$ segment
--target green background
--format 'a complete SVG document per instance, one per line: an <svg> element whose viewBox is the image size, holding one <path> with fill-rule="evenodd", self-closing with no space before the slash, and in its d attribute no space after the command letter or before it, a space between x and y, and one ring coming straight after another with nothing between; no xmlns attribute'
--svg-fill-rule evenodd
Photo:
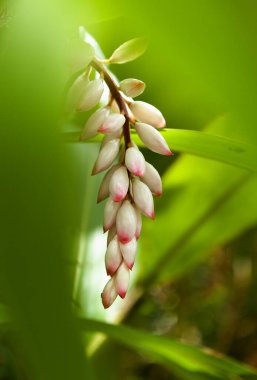
<svg viewBox="0 0 257 380"><path fill-rule="evenodd" d="M130 379L256 379L257 353L256 291L257 211L256 146L257 62L257 5L255 1L203 0L189 1L49 1L0 1L0 97L1 117L0 140L0 208L1 212L0 301L1 336L0 345L0 379ZM143 80L147 87L140 99L149 102L161 110L171 130L164 133L175 154L172 158L160 156L143 149L146 159L155 165L163 176L164 196L156 201L156 218L154 222L144 219L138 255L132 278L132 284L127 298L105 312L101 306L100 293L107 278L104 271L105 238L101 231L103 205L95 205L100 178L90 177L91 169L97 155L99 144L77 143L76 134L88 117L86 113L67 122L61 111L67 77L66 41L75 36L81 24L95 37L107 57L122 43L134 37L145 36L149 43L146 53L135 62L110 67L120 80L131 77Z"/></svg>

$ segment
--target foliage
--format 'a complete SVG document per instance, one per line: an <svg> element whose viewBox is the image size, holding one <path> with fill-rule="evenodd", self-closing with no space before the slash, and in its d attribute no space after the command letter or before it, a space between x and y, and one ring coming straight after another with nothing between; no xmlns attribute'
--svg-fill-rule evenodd
<svg viewBox="0 0 257 380"><path fill-rule="evenodd" d="M155 2L131 0L124 9L121 3L114 0L111 6L101 0L94 2L47 1L37 2L23 0L18 3L1 1L1 70L0 74L1 90L0 170L1 174L1 263L0 267L1 301L1 356L0 379L50 379L115 378L138 379L144 378L197 379L256 379L256 353L256 248L257 214L256 149L257 139L255 106L257 102L256 49L256 4L249 0L242 2L171 1L159 0L157 13ZM148 83L144 98L158 107L166 117L168 129L163 132L176 154L171 164L151 153L146 153L147 160L154 163L163 174L164 196L157 202L155 223L145 223L137 264L138 268L128 301L106 313L97 302L105 277L102 261L104 242L100 231L102 208L95 205L98 180L89 176L98 145L75 142L89 114L85 112L68 121L59 115L63 90L72 73L84 66L67 67L67 40L77 29L78 25L85 25L94 36L108 57L125 41L141 35L148 37L149 47L145 54L127 66L117 65L110 67L119 78L138 77ZM93 37L80 27L82 37L91 45ZM96 41L93 49L103 58ZM207 352L202 346L206 346L220 353ZM113 339L101 340L97 332ZM129 370L125 363L129 357L131 361ZM85 348L92 353L86 357ZM64 145L63 140L72 142Z"/></svg>

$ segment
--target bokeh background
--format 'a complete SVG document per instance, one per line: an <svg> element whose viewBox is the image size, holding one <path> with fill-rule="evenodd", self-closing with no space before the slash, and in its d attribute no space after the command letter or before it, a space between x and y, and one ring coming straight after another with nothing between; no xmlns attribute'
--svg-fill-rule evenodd
<svg viewBox="0 0 257 380"><path fill-rule="evenodd" d="M215 0L104 1L32 0L2 1L0 5L0 97L1 117L0 140L0 208L1 212L0 295L0 379L63 379L98 379L102 380L175 379L257 379L257 193L256 163L257 137L256 118L257 96L257 3L252 0ZM143 80L147 86L140 99L155 105L165 116L168 129L200 131L195 140L190 133L183 135L187 143L184 149L174 146L175 156L168 158L143 150L147 160L155 165L163 176L164 196L156 201L156 218L154 222L144 219L142 236L129 295L106 311L101 307L100 294L107 279L104 268L106 236L102 234L103 205L95 205L100 178L89 177L99 148L99 143L79 143L74 136L88 118L88 113L67 121L61 111L67 77L66 42L76 36L81 25L98 41L107 58L122 43L134 37L145 36L149 42L147 52L135 62L110 67L119 79L133 77ZM248 153L248 166L234 159L228 164L235 145ZM211 136L203 147L193 147L203 133ZM229 146L226 154L220 152L217 136ZM206 151L215 152L210 155L214 159L206 158ZM172 149L172 133L168 139Z"/></svg>

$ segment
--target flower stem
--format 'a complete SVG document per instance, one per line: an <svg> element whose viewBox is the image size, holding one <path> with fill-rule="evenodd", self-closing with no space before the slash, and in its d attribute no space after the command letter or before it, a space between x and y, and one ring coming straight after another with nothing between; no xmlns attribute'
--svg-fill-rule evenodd
<svg viewBox="0 0 257 380"><path fill-rule="evenodd" d="M126 120L124 125L123 127L123 131L125 146L126 149L131 146L130 125L130 120L126 102L124 100L120 92L105 66L100 61L95 58L94 58L90 64L93 68L103 75L105 81L113 97L117 103L121 113L124 114Z"/></svg>

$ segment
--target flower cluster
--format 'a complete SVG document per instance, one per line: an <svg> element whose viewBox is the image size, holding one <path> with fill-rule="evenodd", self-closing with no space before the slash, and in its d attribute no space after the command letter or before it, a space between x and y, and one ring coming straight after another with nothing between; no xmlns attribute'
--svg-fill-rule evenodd
<svg viewBox="0 0 257 380"><path fill-rule="evenodd" d="M154 220L154 208L153 195L160 196L162 192L162 184L160 176L156 169L149 163L145 161L145 158L131 138L131 127L135 130L144 145L154 152L165 155L173 155L159 130L165 127L165 119L159 110L153 106L142 101L134 101L133 98L138 96L144 91L145 85L142 81L135 79L125 79L119 85L103 63L121 62L128 61L132 50L129 42L116 50L109 61L101 61L94 57L85 73L79 76L70 89L68 95L68 101L69 107L80 112L88 110L94 107L99 103L103 93L105 84L109 89L109 99L107 105L97 109L89 118L81 135L82 140L95 137L98 133L104 136L92 173L93 176L108 169L99 188L97 202L107 199L105 206L103 226L104 232L108 232L107 247L105 258L105 264L107 273L110 277L102 293L102 303L105 308L110 307L118 295L123 299L126 295L129 284L130 272L133 267L137 250L137 241L140 236L142 223L141 214ZM92 68L100 74L99 78L90 80L90 75Z"/></svg>

